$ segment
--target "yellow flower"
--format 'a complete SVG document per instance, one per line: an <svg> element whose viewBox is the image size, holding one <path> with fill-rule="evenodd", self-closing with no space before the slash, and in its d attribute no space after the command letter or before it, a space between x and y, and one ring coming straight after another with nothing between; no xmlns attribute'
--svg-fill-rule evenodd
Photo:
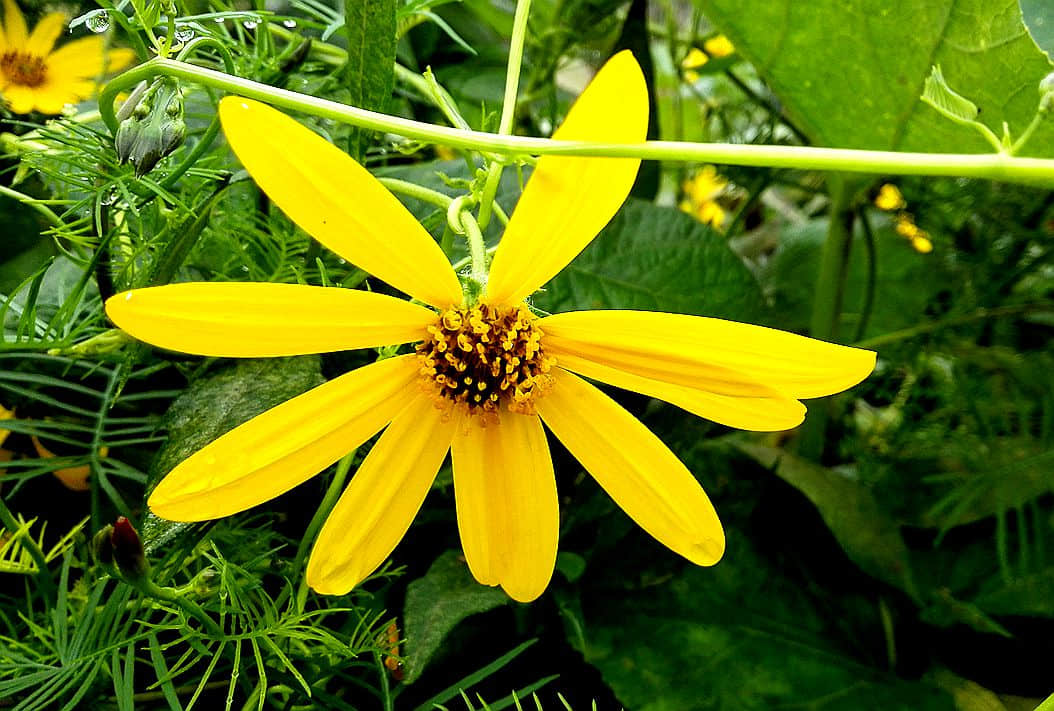
<svg viewBox="0 0 1054 711"><path fill-rule="evenodd" d="M699 416L734 427L768 432L796 427L806 411L798 400L840 392L869 375L876 355L775 330L710 318L621 310L572 312L537 318L523 301L577 256L619 209L634 183L639 159L541 156L509 222L479 302L466 304L458 278L436 241L370 173L327 141L276 110L246 99L226 97L219 112L230 145L257 183L288 216L334 252L426 306L374 292L291 284L245 283L186 283L127 291L106 301L108 317L133 336L163 348L209 356L242 357L282 356L415 343L414 351L364 366L271 409L216 440L177 466L153 491L147 504L160 517L183 521L207 520L247 509L295 487L384 429L331 513L312 550L306 580L318 593L345 594L382 564L405 534L449 450L452 460L458 527L469 569L482 584L502 586L515 600L531 601L545 590L555 565L559 522L557 490L543 422L629 516L662 543L698 565L716 564L724 552L724 533L713 506L693 475L653 433L584 377L661 398ZM648 109L645 79L629 51L609 60L580 97L553 138L636 143L646 138Z"/></svg>
<svg viewBox="0 0 1054 711"><path fill-rule="evenodd" d="M5 16L0 31L0 94L12 112L24 115L35 110L47 114L59 114L66 104L76 103L91 96L95 92L97 78L108 71L116 71L131 63L135 54L129 49L105 50L105 38L97 35L71 41L54 50L54 43L68 24L64 13L49 13L29 32L24 18L14 0L4 0Z"/></svg>
<svg viewBox="0 0 1054 711"><path fill-rule="evenodd" d="M882 210L887 211L901 210L906 207L906 202L899 190L895 185L886 183L880 187L879 192L874 201L875 206Z"/></svg>
<svg viewBox="0 0 1054 711"><path fill-rule="evenodd" d="M695 216L701 221L718 229L722 227L725 217L725 211L715 199L728 185L727 181L717 173L716 167L707 164L681 185L686 197L680 204L681 210Z"/></svg>
<svg viewBox="0 0 1054 711"><path fill-rule="evenodd" d="M703 48L708 55L713 58L722 58L730 55L735 52L735 48L732 42L723 34L719 34L708 39L703 43Z"/></svg>

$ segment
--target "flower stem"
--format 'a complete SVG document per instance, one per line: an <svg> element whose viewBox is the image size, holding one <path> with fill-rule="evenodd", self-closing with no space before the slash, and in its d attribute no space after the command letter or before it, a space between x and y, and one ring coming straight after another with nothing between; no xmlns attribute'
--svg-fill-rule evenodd
<svg viewBox="0 0 1054 711"><path fill-rule="evenodd" d="M455 148L498 153L514 158L532 155L562 155L612 157L633 157L650 160L685 161L732 165L881 174L948 176L981 178L1028 184L1054 185L1054 159L1023 158L1004 154L965 154L919 153L793 146L659 141L625 144L612 144L507 136L440 126L370 111L274 87L183 62L156 58L125 72L106 85L100 97L100 111L104 121L113 133L117 127L113 103L117 95L143 80L159 75L167 75L269 103L283 109L302 112L370 130L397 134L420 141L444 144Z"/></svg>
<svg viewBox="0 0 1054 711"><path fill-rule="evenodd" d="M517 96L526 32L531 0L519 0L516 7L513 23L502 108L498 130L498 135L510 135L514 124L517 104ZM480 230L485 230L490 221L494 200L504 167L502 161L494 160L489 164L487 176L480 199L480 206L478 214L478 222Z"/></svg>

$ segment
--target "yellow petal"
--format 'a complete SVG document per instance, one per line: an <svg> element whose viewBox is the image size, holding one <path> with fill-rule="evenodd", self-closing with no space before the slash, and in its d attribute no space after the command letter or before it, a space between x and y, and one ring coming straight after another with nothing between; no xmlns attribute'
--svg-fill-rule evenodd
<svg viewBox="0 0 1054 711"><path fill-rule="evenodd" d="M544 284L579 254L616 213L628 195L641 162L632 158L595 158L543 156L539 160L516 206L494 258L487 287L489 299L497 303L512 303L522 300ZM629 50L615 55L603 66L572 107L563 123L551 137L558 140L584 140L614 143L636 143L646 139L648 119L647 87L641 69Z"/></svg>
<svg viewBox="0 0 1054 711"><path fill-rule="evenodd" d="M25 51L37 56L46 57L53 47L56 40L62 33L67 25L67 17L64 13L56 12L45 15L36 25L26 42Z"/></svg>
<svg viewBox="0 0 1054 711"><path fill-rule="evenodd" d="M696 415L730 427L753 431L782 431L796 427L803 421L806 411L804 406L796 400L774 391L768 397L737 397L717 394L702 390L680 386L636 375L572 355L561 355L558 359L558 364L567 370L625 389L634 391L669 402Z"/></svg>
<svg viewBox="0 0 1054 711"><path fill-rule="evenodd" d="M429 309L383 294L348 289L290 284L218 282L177 284L126 291L106 301L107 315L118 327L141 340L160 347L193 354L226 357L267 357L318 353L397 344L422 339L437 316Z"/></svg>
<svg viewBox="0 0 1054 711"><path fill-rule="evenodd" d="M774 329L712 318L653 312L611 310L570 312L543 318L538 325L545 334L543 342L547 352L559 359L562 353L575 355L645 377L722 394L768 396L767 390L777 390L794 398L813 398L840 392L859 383L873 371L876 356L875 352L832 344ZM720 384L729 373L740 374L745 379L742 390L736 390L735 383ZM763 388L750 390L749 383L761 383Z"/></svg>
<svg viewBox="0 0 1054 711"><path fill-rule="evenodd" d="M66 78L55 82L50 76L48 82L35 90L34 95L34 105L36 110L46 114L60 114L67 104L75 104L89 97L94 93L96 85L93 81L73 78Z"/></svg>
<svg viewBox="0 0 1054 711"><path fill-rule="evenodd" d="M198 521L226 516L270 500L315 475L379 431L405 404L404 393L418 377L417 356L406 355L365 366L326 383L275 407L225 434L178 465L155 488L148 500L149 508L159 517L179 521Z"/></svg>
<svg viewBox="0 0 1054 711"><path fill-rule="evenodd" d="M28 33L25 19L15 0L4 0L5 15L3 24L6 43L8 49L22 50L25 46L28 38Z"/></svg>
<svg viewBox="0 0 1054 711"><path fill-rule="evenodd" d="M106 38L101 35L94 35L66 43L50 54L47 59L49 76L97 79L105 74L118 71L129 65L135 58L134 52L128 48L106 50Z"/></svg>
<svg viewBox="0 0 1054 711"><path fill-rule="evenodd" d="M712 505L699 483L669 449L639 421L603 393L576 376L559 368L552 371L555 383L552 391L536 402L538 412L547 426L620 507L647 532L675 552L700 565L713 565L723 556L725 541L722 526Z"/></svg>
<svg viewBox="0 0 1054 711"><path fill-rule="evenodd" d="M20 85L11 84L4 88L2 98L5 101L10 111L17 114L27 114L33 111L40 92L33 88Z"/></svg>
<svg viewBox="0 0 1054 711"><path fill-rule="evenodd" d="M395 418L365 459L323 526L310 557L307 572L307 583L316 591L325 594L345 594L367 577L383 563L404 535L424 500L448 450L458 421L458 417L443 417L427 394L417 394Z"/></svg>
<svg viewBox="0 0 1054 711"><path fill-rule="evenodd" d="M284 114L256 101L228 96L220 102L220 116L229 144L259 186L294 222L334 252L400 290L427 303L445 309L462 302L462 292L457 277L440 247L400 202L361 165L327 141Z"/></svg>
<svg viewBox="0 0 1054 711"><path fill-rule="evenodd" d="M544 431L538 417L505 412L498 424L481 425L478 418L471 418L455 435L451 448L459 532L469 568L478 581L487 585L500 585L516 601L529 602L537 598L546 588L554 570L558 546L559 510L553 467Z"/></svg>

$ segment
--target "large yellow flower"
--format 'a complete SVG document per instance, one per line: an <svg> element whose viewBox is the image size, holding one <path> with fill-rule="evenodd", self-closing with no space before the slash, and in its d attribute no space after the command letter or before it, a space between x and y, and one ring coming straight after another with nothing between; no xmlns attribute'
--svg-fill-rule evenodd
<svg viewBox="0 0 1054 711"><path fill-rule="evenodd" d="M59 114L66 104L73 104L91 96L95 92L97 79L106 72L119 70L132 62L135 53L128 49L106 49L104 37L97 35L71 41L53 51L55 42L67 26L68 16L58 12L45 14L30 34L23 15L14 0L4 0L5 16L0 32L0 93L11 112L25 115L35 110L47 114Z"/></svg>
<svg viewBox="0 0 1054 711"><path fill-rule="evenodd" d="M195 354L230 357L284 356L416 342L416 350L357 369L274 408L221 437L177 466L153 491L148 505L160 517L184 521L211 519L247 509L293 488L384 429L323 527L310 558L307 580L317 592L337 594L350 590L384 562L409 527L449 450L452 457L458 526L466 558L477 581L503 587L514 600L531 601L546 588L554 567L558 533L557 492L543 422L628 515L662 543L699 565L714 565L724 553L724 535L716 513L696 479L656 436L582 376L660 398L700 416L734 427L766 431L795 427L806 411L797 399L823 396L851 387L872 372L875 354L756 326L677 314L611 310L572 312L537 318L523 301L575 257L613 216L627 196L639 167L638 159L541 157L522 194L492 264L484 296L476 303L465 303L459 280L440 248L402 205L358 163L287 116L251 100L227 97L219 111L230 145L259 185L284 212L327 247L428 307L377 293L302 285L255 283L188 283L127 291L108 300L107 313L120 328L156 346ZM623 51L606 64L573 107L555 139L639 142L646 136L648 108L645 80L631 54Z"/></svg>

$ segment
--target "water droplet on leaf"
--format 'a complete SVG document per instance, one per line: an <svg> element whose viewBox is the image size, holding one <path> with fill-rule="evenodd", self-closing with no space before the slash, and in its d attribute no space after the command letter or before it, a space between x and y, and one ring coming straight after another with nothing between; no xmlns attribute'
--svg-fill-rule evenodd
<svg viewBox="0 0 1054 711"><path fill-rule="evenodd" d="M292 19L287 19L282 21L282 25L287 28L290 29L296 28L297 24L296 20Z"/></svg>
<svg viewBox="0 0 1054 711"><path fill-rule="evenodd" d="M185 43L194 38L195 34L194 28L189 25L177 25L175 30L174 37L177 42Z"/></svg>
<svg viewBox="0 0 1054 711"><path fill-rule="evenodd" d="M259 21L254 18L251 18L243 20L242 24L246 29L250 30L254 30L259 25Z"/></svg>
<svg viewBox="0 0 1054 711"><path fill-rule="evenodd" d="M111 23L109 11L100 9L92 12L87 15L84 20L85 25L92 33L102 33L107 31L110 27Z"/></svg>

